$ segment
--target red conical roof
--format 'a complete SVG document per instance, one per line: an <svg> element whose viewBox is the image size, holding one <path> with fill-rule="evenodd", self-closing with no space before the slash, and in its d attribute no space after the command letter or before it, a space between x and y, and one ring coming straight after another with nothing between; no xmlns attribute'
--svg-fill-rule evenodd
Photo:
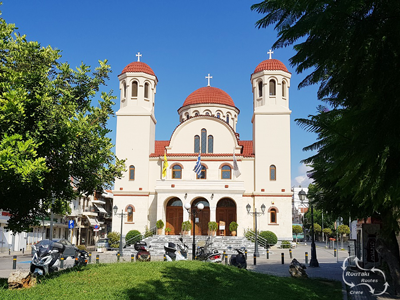
<svg viewBox="0 0 400 300"><path fill-rule="evenodd" d="M204 87L198 89L190 94L186 99L183 105L184 106L196 104L219 104L231 106L236 107L231 97L224 91L218 88L208 86Z"/></svg>
<svg viewBox="0 0 400 300"><path fill-rule="evenodd" d="M136 61L129 64L124 68L120 75L121 75L128 72L142 72L151 75L155 76L155 74L153 70L145 63Z"/></svg>
<svg viewBox="0 0 400 300"><path fill-rule="evenodd" d="M253 73L254 74L260 72L264 70L269 70L273 71L276 70L281 70L289 73L285 65L280 61L276 59L269 59L262 61L255 69Z"/></svg>

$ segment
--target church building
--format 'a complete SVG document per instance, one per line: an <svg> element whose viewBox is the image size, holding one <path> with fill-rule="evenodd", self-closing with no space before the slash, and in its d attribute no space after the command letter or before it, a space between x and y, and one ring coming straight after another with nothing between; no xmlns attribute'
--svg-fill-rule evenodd
<svg viewBox="0 0 400 300"><path fill-rule="evenodd" d="M117 112L116 157L126 159L126 171L121 179L116 179L114 187L114 203L118 208L118 214L113 216L112 231L120 232L122 211L125 215L123 221L123 236L133 229L143 232L156 226L157 220L162 220L171 230L169 234L180 234L183 221L192 220L185 206L190 205L192 209L201 203L205 206L196 216L195 235L208 235L208 222L213 221L226 226L218 229L217 235L231 235L229 224L233 221L238 222L237 236L243 236L245 229L254 229L256 219L258 231L268 230L275 233L279 240L292 240L292 202L291 181L290 126L289 91L291 74L282 62L272 58L269 51L270 58L257 65L251 77L253 114L252 118L253 140L241 140L236 130L240 109L226 91L210 86L210 73L207 77L208 85L191 92L177 109L176 127L168 140L155 140L155 132L157 123L154 111L156 104L155 98L158 79L152 68L139 59L127 65L118 77L120 84L120 108ZM246 105L252 105L250 99ZM255 219L254 211L259 215Z"/></svg>

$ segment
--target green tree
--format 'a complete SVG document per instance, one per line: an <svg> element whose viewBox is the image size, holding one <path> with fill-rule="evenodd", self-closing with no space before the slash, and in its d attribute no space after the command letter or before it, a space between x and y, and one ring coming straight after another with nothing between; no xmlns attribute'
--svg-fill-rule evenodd
<svg viewBox="0 0 400 300"><path fill-rule="evenodd" d="M318 234L316 234L318 237L320 232L321 234L322 229L321 225L317 224L319 223L314 223L314 237L316 232Z"/></svg>
<svg viewBox="0 0 400 300"><path fill-rule="evenodd" d="M326 239L326 248L328 245L328 239L329 237L332 233L332 229L328 228L324 228L323 231L324 235L325 233Z"/></svg>
<svg viewBox="0 0 400 300"><path fill-rule="evenodd" d="M53 200L52 212L61 214L66 213L69 201L81 195L87 195L110 187L116 177L120 177L124 168L124 161L118 160L113 153L111 140L106 135L111 131L106 128L108 117L113 114L112 106L114 97L109 93L102 92L96 106L91 103L108 77L110 68L106 61L99 61L99 66L93 71L87 66L83 64L74 70L66 63L60 63L61 51L46 47L41 47L38 42L27 41L26 37L15 33L16 27L12 24L8 24L0 17L0 177L0 208L11 213L8 228L19 233L37 223L37 219L47 216Z"/></svg>
<svg viewBox="0 0 400 300"><path fill-rule="evenodd" d="M378 239L376 249L389 266L396 292L400 294L400 257L396 235L399 231L400 207L400 145L398 141L398 113L400 106L400 98L389 77L397 83L400 77L400 41L398 34L400 27L400 2L388 0L382 1L371 0L337 1L312 0L307 1L282 0L278 1L266 0L251 8L266 15L256 23L259 28L274 24L278 32L278 38L273 47L294 46L296 53L290 60L291 65L295 66L297 72L312 70L300 84L300 87L319 83L318 98L326 102L326 107L320 106L316 115L312 115L307 119L301 119L297 122L307 130L317 133L319 140L304 149L317 152L303 161L313 167L309 174L321 193L315 199L315 203L325 211L329 211L333 218L343 215L349 216L353 219L371 217L382 220L381 235Z"/></svg>
<svg viewBox="0 0 400 300"><path fill-rule="evenodd" d="M350 234L350 230L349 226L348 226L344 224L338 226L337 230L340 235L341 243L341 249L343 249L343 237L346 233L346 235Z"/></svg>
<svg viewBox="0 0 400 300"><path fill-rule="evenodd" d="M296 235L296 244L297 242L297 236L298 234L303 232L303 230L301 226L299 225L293 225L292 228L293 233Z"/></svg>

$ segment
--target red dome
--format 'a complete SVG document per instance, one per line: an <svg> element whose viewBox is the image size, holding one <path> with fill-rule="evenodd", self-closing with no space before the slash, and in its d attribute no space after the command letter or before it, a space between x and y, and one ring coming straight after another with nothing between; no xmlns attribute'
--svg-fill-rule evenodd
<svg viewBox="0 0 400 300"><path fill-rule="evenodd" d="M222 90L218 88L208 86L204 87L198 89L190 94L186 99L183 105L184 106L196 104L219 104L231 106L236 107L231 97L227 93Z"/></svg>
<svg viewBox="0 0 400 300"><path fill-rule="evenodd" d="M263 61L262 61L255 69L253 74L260 72L264 70L281 70L289 73L285 65L280 61L276 59L268 59Z"/></svg>
<svg viewBox="0 0 400 300"><path fill-rule="evenodd" d="M149 74L155 76L155 74L153 70L145 63L136 61L129 64L124 68L120 75L121 75L128 72L141 72Z"/></svg>

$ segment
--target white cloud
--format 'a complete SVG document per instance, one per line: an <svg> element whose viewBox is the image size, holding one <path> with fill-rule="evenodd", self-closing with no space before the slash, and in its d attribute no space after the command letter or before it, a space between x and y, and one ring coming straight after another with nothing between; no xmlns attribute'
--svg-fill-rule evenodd
<svg viewBox="0 0 400 300"><path fill-rule="evenodd" d="M298 169L297 176L293 179L292 180L292 186L296 186L296 187L300 186L304 187L308 187L309 184L313 182L314 181L307 176L307 171L311 170L311 167L304 165L306 164L301 164Z"/></svg>

